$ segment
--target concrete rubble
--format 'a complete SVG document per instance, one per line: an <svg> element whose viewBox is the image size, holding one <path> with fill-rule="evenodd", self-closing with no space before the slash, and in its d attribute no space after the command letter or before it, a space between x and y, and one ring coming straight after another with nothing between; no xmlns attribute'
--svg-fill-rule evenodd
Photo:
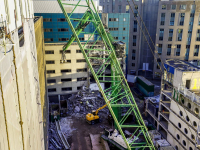
<svg viewBox="0 0 200 150"><path fill-rule="evenodd" d="M105 102L99 91L91 91L91 89L84 87L83 86L82 90L77 93L72 95L67 101L68 107L68 114L69 114L73 117L75 117L85 119L86 114L90 113L93 111L91 110L96 110L100 107L106 104L105 103ZM108 108L105 108L101 110L100 109L99 114L104 113L109 114L109 112ZM103 115L106 116L107 118L107 115Z"/></svg>

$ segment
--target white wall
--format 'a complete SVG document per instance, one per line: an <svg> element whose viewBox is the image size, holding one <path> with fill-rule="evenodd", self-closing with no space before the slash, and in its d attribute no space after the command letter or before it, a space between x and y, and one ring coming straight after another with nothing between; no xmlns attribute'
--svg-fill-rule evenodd
<svg viewBox="0 0 200 150"><path fill-rule="evenodd" d="M31 0L0 0L0 15L3 15L3 19L5 21L6 19L8 31L12 31L16 29L16 25L18 29L22 24L22 18L32 18L34 17L33 8L33 1ZM2 19L0 19L0 23L2 20Z"/></svg>

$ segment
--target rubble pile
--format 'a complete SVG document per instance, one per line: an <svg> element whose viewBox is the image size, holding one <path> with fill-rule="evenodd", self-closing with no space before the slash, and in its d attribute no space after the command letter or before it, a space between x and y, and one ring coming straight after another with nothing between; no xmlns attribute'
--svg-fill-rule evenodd
<svg viewBox="0 0 200 150"><path fill-rule="evenodd" d="M90 113L93 111L91 110L96 110L106 104L105 103L105 102L99 91L92 91L89 89L85 87L83 87L81 91L80 90L77 94L73 94L70 98L69 97L67 101L68 109L68 114L69 114L73 117L75 117L85 119L86 114ZM109 114L109 111L107 107L103 109L99 112L99 114L103 113L105 114ZM104 116L107 117L107 115Z"/></svg>

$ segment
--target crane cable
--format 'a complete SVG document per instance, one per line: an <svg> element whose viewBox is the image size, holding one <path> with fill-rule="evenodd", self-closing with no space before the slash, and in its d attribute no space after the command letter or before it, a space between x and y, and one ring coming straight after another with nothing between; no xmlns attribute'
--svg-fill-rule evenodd
<svg viewBox="0 0 200 150"><path fill-rule="evenodd" d="M140 30L141 30L146 41L154 57L154 58L156 61L162 74L164 74L161 68L159 63L157 61L155 54L153 52L152 48L151 48L149 43L143 30L142 29L142 28L137 18L134 14L133 8L131 6L128 0L127 1L128 3L130 8L131 8L133 14L140 28ZM153 45L155 49L156 50L155 44L154 43L147 29L141 16L139 12L136 8L137 8L137 6L133 0L131 1L133 2L136 12L137 10L138 16L139 16L144 27ZM163 66L165 69L163 61L160 59ZM188 126L191 133L192 133L190 128L192 128L186 123ZM176 103L178 107L179 111L181 111L180 108L177 103ZM183 109L185 112L188 117L187 111L186 113L185 109ZM192 127L192 123L190 119L189 121L191 124ZM158 57L160 58L159 54ZM195 142L197 143L196 139ZM157 51L154 52L158 53L157 52ZM192 79L192 76L191 77Z"/></svg>

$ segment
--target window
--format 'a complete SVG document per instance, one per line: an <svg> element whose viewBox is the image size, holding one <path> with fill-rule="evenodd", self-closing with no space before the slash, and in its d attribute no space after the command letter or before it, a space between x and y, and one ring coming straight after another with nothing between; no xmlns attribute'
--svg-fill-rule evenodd
<svg viewBox="0 0 200 150"><path fill-rule="evenodd" d="M164 25L165 23L165 13L161 13L161 20L160 25Z"/></svg>
<svg viewBox="0 0 200 150"><path fill-rule="evenodd" d="M68 38L59 38L59 41L68 41L70 39Z"/></svg>
<svg viewBox="0 0 200 150"><path fill-rule="evenodd" d="M176 144L175 149L176 150L178 150L178 146Z"/></svg>
<svg viewBox="0 0 200 150"><path fill-rule="evenodd" d="M158 54L161 55L162 53L162 44L158 44Z"/></svg>
<svg viewBox="0 0 200 150"><path fill-rule="evenodd" d="M197 127L197 124L194 120L193 122L193 126L196 127Z"/></svg>
<svg viewBox="0 0 200 150"><path fill-rule="evenodd" d="M185 5L180 5L180 10L185 10L186 9L186 5L184 4Z"/></svg>
<svg viewBox="0 0 200 150"><path fill-rule="evenodd" d="M55 73L55 70L47 70L47 74L50 74Z"/></svg>
<svg viewBox="0 0 200 150"><path fill-rule="evenodd" d="M43 32L52 32L53 30L54 29L47 28L43 30L45 31Z"/></svg>
<svg viewBox="0 0 200 150"><path fill-rule="evenodd" d="M47 79L47 83L56 83L56 79Z"/></svg>
<svg viewBox="0 0 200 150"><path fill-rule="evenodd" d="M200 15L199 13L198 21L198 25L200 25Z"/></svg>
<svg viewBox="0 0 200 150"><path fill-rule="evenodd" d="M179 113L181 117L183 116L183 112L181 110Z"/></svg>
<svg viewBox="0 0 200 150"><path fill-rule="evenodd" d="M84 37L80 38L82 37L79 38L80 41L84 41Z"/></svg>
<svg viewBox="0 0 200 150"><path fill-rule="evenodd" d="M61 32L68 31L68 28L58 28L58 32Z"/></svg>
<svg viewBox="0 0 200 150"><path fill-rule="evenodd" d="M175 14L176 13L171 13L170 24L170 26L174 26Z"/></svg>
<svg viewBox="0 0 200 150"><path fill-rule="evenodd" d="M188 121L189 123L190 120L188 116L186 116L186 121Z"/></svg>
<svg viewBox="0 0 200 150"><path fill-rule="evenodd" d="M66 50L64 51L65 55L67 53L71 53L71 50ZM63 50L60 50L60 54L62 54L63 52Z"/></svg>
<svg viewBox="0 0 200 150"><path fill-rule="evenodd" d="M46 64L55 64L55 61L53 60L50 60L46 61Z"/></svg>
<svg viewBox="0 0 200 150"><path fill-rule="evenodd" d="M137 21L134 21L134 27L133 32L137 32Z"/></svg>
<svg viewBox="0 0 200 150"><path fill-rule="evenodd" d="M187 106L190 110L191 108L191 103L188 103Z"/></svg>
<svg viewBox="0 0 200 150"><path fill-rule="evenodd" d="M170 56L171 54L171 46L173 45L169 44L168 43L167 50L167 56Z"/></svg>
<svg viewBox="0 0 200 150"><path fill-rule="evenodd" d="M87 72L87 68L82 68L84 69L77 69L77 72Z"/></svg>
<svg viewBox="0 0 200 150"><path fill-rule="evenodd" d="M44 41L47 42L53 41L53 38L44 38Z"/></svg>
<svg viewBox="0 0 200 150"><path fill-rule="evenodd" d="M60 80L62 81L60 82L71 82L73 80L70 78L64 78Z"/></svg>
<svg viewBox="0 0 200 150"><path fill-rule="evenodd" d="M191 147L189 147L189 150L193 150L193 148Z"/></svg>
<svg viewBox="0 0 200 150"><path fill-rule="evenodd" d="M82 89L81 85L80 87L77 87L77 90L81 90Z"/></svg>
<svg viewBox="0 0 200 150"><path fill-rule="evenodd" d="M129 13L129 5L126 5L126 13Z"/></svg>
<svg viewBox="0 0 200 150"><path fill-rule="evenodd" d="M132 63L132 66L135 67L135 63Z"/></svg>
<svg viewBox="0 0 200 150"><path fill-rule="evenodd" d="M64 73L71 72L71 69L65 69L61 70L61 73Z"/></svg>
<svg viewBox="0 0 200 150"><path fill-rule="evenodd" d="M171 9L174 10L176 9L176 5L174 3L172 6L171 4Z"/></svg>
<svg viewBox="0 0 200 150"><path fill-rule="evenodd" d="M45 54L54 54L54 50L47 50L46 49Z"/></svg>
<svg viewBox="0 0 200 150"><path fill-rule="evenodd" d="M133 46L136 46L136 35L133 35Z"/></svg>
<svg viewBox="0 0 200 150"><path fill-rule="evenodd" d="M168 41L172 41L173 35L173 29L169 29L169 34Z"/></svg>
<svg viewBox="0 0 200 150"><path fill-rule="evenodd" d="M52 19L50 18L43 18L43 22L52 22Z"/></svg>
<svg viewBox="0 0 200 150"><path fill-rule="evenodd" d="M195 108L195 113L198 114L199 114L199 109L197 108Z"/></svg>
<svg viewBox="0 0 200 150"><path fill-rule="evenodd" d="M159 40L162 41L163 41L164 31L164 29L160 29L159 36Z"/></svg>
<svg viewBox="0 0 200 150"><path fill-rule="evenodd" d="M123 18L123 21L126 21L126 18Z"/></svg>
<svg viewBox="0 0 200 150"><path fill-rule="evenodd" d="M66 19L64 18L58 18L57 21L60 22L66 22Z"/></svg>
<svg viewBox="0 0 200 150"><path fill-rule="evenodd" d="M166 9L166 5L162 5L162 9Z"/></svg>
<svg viewBox="0 0 200 150"><path fill-rule="evenodd" d="M185 13L180 13L179 20L179 25L182 26L184 25L184 21Z"/></svg>
<svg viewBox="0 0 200 150"><path fill-rule="evenodd" d="M116 40L118 40L118 37L112 37Z"/></svg>
<svg viewBox="0 0 200 150"><path fill-rule="evenodd" d="M177 35L177 39L178 41L182 41L182 37L183 29L178 29L177 33L178 31Z"/></svg>
<svg viewBox="0 0 200 150"><path fill-rule="evenodd" d="M64 88L60 89L63 91L72 91L72 87L66 87Z"/></svg>
<svg viewBox="0 0 200 150"><path fill-rule="evenodd" d="M56 88L50 88L52 89L48 89L48 92L56 92Z"/></svg>
<svg viewBox="0 0 200 150"><path fill-rule="evenodd" d="M184 130L185 134L188 134L188 131L185 127Z"/></svg>
<svg viewBox="0 0 200 150"><path fill-rule="evenodd" d="M79 63L86 62L86 60L84 59L77 59L76 62Z"/></svg>
<svg viewBox="0 0 200 150"><path fill-rule="evenodd" d="M123 40L125 40L125 37L123 37Z"/></svg>
<svg viewBox="0 0 200 150"><path fill-rule="evenodd" d="M178 133L177 136L176 136L179 141L180 137Z"/></svg>
<svg viewBox="0 0 200 150"><path fill-rule="evenodd" d="M119 14L120 13L122 12L121 7L121 5L118 5Z"/></svg>
<svg viewBox="0 0 200 150"><path fill-rule="evenodd" d="M76 50L76 53L82 53L82 51L80 50Z"/></svg>
<svg viewBox="0 0 200 150"><path fill-rule="evenodd" d="M77 81L87 81L87 77L83 77L81 78L77 78Z"/></svg>
<svg viewBox="0 0 200 150"><path fill-rule="evenodd" d="M118 28L109 28L109 31L118 31Z"/></svg>
<svg viewBox="0 0 200 150"><path fill-rule="evenodd" d="M177 45L176 52L176 56L180 56L181 46L182 45Z"/></svg>
<svg viewBox="0 0 200 150"><path fill-rule="evenodd" d="M181 128L181 124L179 123L178 122L178 127Z"/></svg>
<svg viewBox="0 0 200 150"><path fill-rule="evenodd" d="M185 147L186 145L186 143L184 139L183 142L182 142Z"/></svg>
<svg viewBox="0 0 200 150"><path fill-rule="evenodd" d="M194 54L194 56L198 56L199 52L199 45L195 45Z"/></svg>
<svg viewBox="0 0 200 150"><path fill-rule="evenodd" d="M197 30L196 41L200 41L200 29Z"/></svg>
<svg viewBox="0 0 200 150"><path fill-rule="evenodd" d="M71 60L63 60L65 61L60 60L60 64L67 63L71 63Z"/></svg>
<svg viewBox="0 0 200 150"><path fill-rule="evenodd" d="M192 133L191 135L191 139L194 140L195 140L195 137Z"/></svg>
<svg viewBox="0 0 200 150"><path fill-rule="evenodd" d="M161 63L161 59L159 57L157 60L157 69L160 69Z"/></svg>
<svg viewBox="0 0 200 150"><path fill-rule="evenodd" d="M132 60L135 60L135 56L132 56Z"/></svg>
<svg viewBox="0 0 200 150"><path fill-rule="evenodd" d="M109 21L119 21L119 19L117 18L109 18Z"/></svg>
<svg viewBox="0 0 200 150"><path fill-rule="evenodd" d="M127 30L125 29L127 28L123 28L123 31Z"/></svg>

